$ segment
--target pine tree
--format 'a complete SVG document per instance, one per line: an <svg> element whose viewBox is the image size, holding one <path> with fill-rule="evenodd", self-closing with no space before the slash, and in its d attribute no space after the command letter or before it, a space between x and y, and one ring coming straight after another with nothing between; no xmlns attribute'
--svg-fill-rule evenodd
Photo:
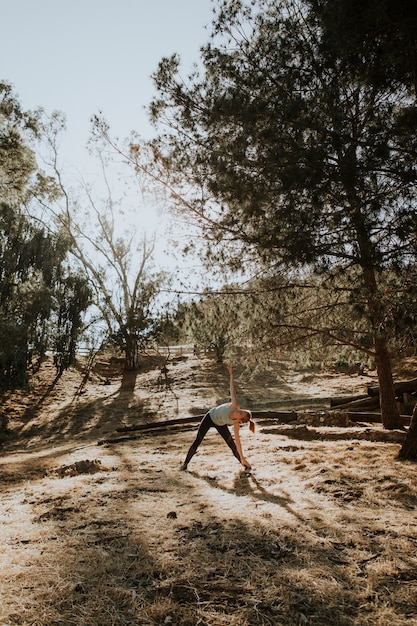
<svg viewBox="0 0 417 626"><path fill-rule="evenodd" d="M335 55L324 33L320 17L305 0L240 2L222 2L213 25L213 40L202 51L202 66L185 83L179 73L179 58L163 59L154 80L160 95L149 108L155 123L162 120L170 129L156 145L180 180L186 179L196 191L187 205L208 229L212 240L228 251L228 241L237 241L257 252L258 258L275 268L288 268L301 274L307 270L321 277L351 272L351 302L363 303L362 313L370 332L379 381L382 418L386 429L401 426L394 396L390 351L389 304L384 297L384 271L401 272L416 259L414 202L417 177L415 158L417 139L414 129L417 111L407 86L391 78L371 85L364 83L352 63Z"/></svg>

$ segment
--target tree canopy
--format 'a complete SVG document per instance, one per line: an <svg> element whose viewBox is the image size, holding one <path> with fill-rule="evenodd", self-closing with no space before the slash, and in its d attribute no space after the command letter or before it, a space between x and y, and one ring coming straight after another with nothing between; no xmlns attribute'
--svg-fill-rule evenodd
<svg viewBox="0 0 417 626"><path fill-rule="evenodd" d="M357 74L368 84L386 85L393 80L413 87L417 92L417 6L414 0L353 0L341 0L336 3L331 0L310 0L310 5L319 17L326 43L335 55L344 59Z"/></svg>
<svg viewBox="0 0 417 626"><path fill-rule="evenodd" d="M70 272L67 260L70 241L59 231L51 232L28 216L28 206L50 196L51 189L42 172L38 169L34 152L31 145L38 133L39 115L24 112L8 84L0 83L0 327L0 388L24 384L27 379L27 370L34 362L35 357L41 358L48 349L62 352L68 365L74 356L75 346L82 324L81 316L89 304L89 293L83 280Z"/></svg>
<svg viewBox="0 0 417 626"><path fill-rule="evenodd" d="M221 254L232 251L229 242L238 242L274 271L313 272L323 280L349 274L347 302L357 307L366 323L365 343L370 339L380 382L382 415L387 428L400 425L394 399L390 361L392 304L384 291L386 271L401 280L401 273L415 265L417 218L414 205L417 178L415 121L417 113L411 85L386 72L386 80L365 83L361 72L348 56L336 53L316 6L302 0L240 2L235 0L219 3L213 26L212 40L201 50L201 65L188 80L182 80L178 56L162 60L154 78L159 94L149 109L153 120L168 127L156 145L180 180L186 180L192 193L189 204Z"/></svg>
<svg viewBox="0 0 417 626"><path fill-rule="evenodd" d="M56 220L71 243L71 253L91 291L95 326L100 329L104 342L109 341L125 354L125 369L134 370L139 367L139 356L159 332L159 317L161 309L159 298L162 284L168 280L166 274L155 267L153 256L154 252L154 237L146 233L138 214L142 203L143 189L136 175L132 184L125 163L122 174L114 163L120 164L120 156L110 134L110 127L103 118L96 116L92 118L92 128L90 140L90 150L101 170L102 176L100 190L84 181L77 193L66 185L64 172L60 169L58 147L61 133L65 131L65 116L56 112L43 126L43 132L50 151L47 162L59 188L60 197L54 209ZM122 190L114 181L114 171L123 182Z"/></svg>

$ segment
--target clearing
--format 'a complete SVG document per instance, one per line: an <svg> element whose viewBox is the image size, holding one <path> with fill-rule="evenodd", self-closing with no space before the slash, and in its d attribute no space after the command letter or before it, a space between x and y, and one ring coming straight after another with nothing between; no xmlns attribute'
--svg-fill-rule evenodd
<svg viewBox="0 0 417 626"><path fill-rule="evenodd" d="M161 362L154 358L138 373L123 372L121 363L102 356L85 381L82 361L56 381L53 363L47 359L27 390L2 395L0 411L8 416L11 435L3 445L0 460L1 567L0 618L1 626L135 626L165 624L187 626L248 626L257 625L384 626L417 625L417 489L414 464L396 461L402 433L393 433L392 441L380 441L381 427L367 424L339 428L281 427L271 421L258 422L255 437L242 428L242 444L254 471L244 473L216 432L211 430L185 473L177 469L194 437L196 424L132 434L132 439L117 443L102 443L118 434L117 428L199 414L228 398L228 371L208 358L181 354L172 357L166 373L161 373ZM249 373L237 367L236 386L242 405L255 410L327 407L329 396L362 393L377 380L373 371L366 375L294 371L285 363L274 363L266 371ZM396 380L416 377L417 360L408 359L395 372Z"/></svg>

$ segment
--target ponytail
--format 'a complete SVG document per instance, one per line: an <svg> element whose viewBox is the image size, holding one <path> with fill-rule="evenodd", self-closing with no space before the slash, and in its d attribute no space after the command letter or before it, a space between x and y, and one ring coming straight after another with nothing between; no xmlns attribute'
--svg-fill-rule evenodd
<svg viewBox="0 0 417 626"><path fill-rule="evenodd" d="M240 412L242 417L240 419L240 423L244 424L248 423L249 429L252 434L255 433L255 424L252 418L252 415L251 411L244 409L240 409Z"/></svg>

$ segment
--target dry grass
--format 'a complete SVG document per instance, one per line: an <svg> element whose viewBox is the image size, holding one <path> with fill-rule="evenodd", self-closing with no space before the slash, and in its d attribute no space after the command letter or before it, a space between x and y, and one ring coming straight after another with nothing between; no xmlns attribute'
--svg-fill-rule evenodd
<svg viewBox="0 0 417 626"><path fill-rule="evenodd" d="M417 624L417 548L415 464L395 461L400 444L374 442L356 437L359 429L349 429L351 439L326 439L326 428L321 439L300 439L261 423L256 438L242 430L243 445L254 466L252 473L242 472L218 435L210 433L186 473L176 470L195 432L189 430L152 433L122 444L97 446L99 438L114 431L120 423L134 423L156 414L170 418L177 412L187 415L220 400L227 390L224 373L207 361L190 360L176 364L170 390L158 387L158 368L145 371L132 380L117 371L96 370L80 399L72 401L82 373L68 371L54 389L46 385L47 376L39 377L36 393L5 397L3 410L9 409L15 438L5 446L0 462L1 563L0 576L0 624L26 626L131 626L165 624L188 626L249 626L254 625L393 626ZM265 406L265 391L283 405L286 397L305 405L310 394L319 397L324 390L354 389L365 383L356 377L315 377L303 382L301 374L280 371L279 377L251 381L243 390L250 403Z"/></svg>

